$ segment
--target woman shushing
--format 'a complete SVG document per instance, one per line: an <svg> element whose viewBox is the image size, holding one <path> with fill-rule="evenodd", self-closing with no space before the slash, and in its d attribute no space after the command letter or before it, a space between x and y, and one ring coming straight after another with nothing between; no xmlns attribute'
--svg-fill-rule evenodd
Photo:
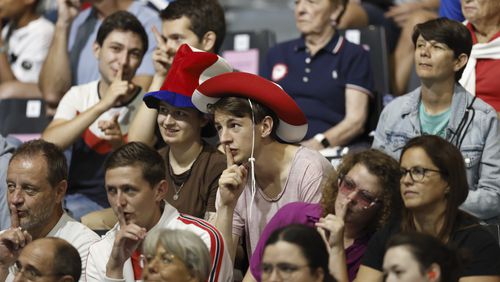
<svg viewBox="0 0 500 282"><path fill-rule="evenodd" d="M209 277L210 265L211 260L208 249L201 239L195 234L189 231L183 230L157 229L147 235L143 245L143 259L144 267L143 278L144 282L153 281L199 282L207 281Z"/></svg>
<svg viewBox="0 0 500 282"><path fill-rule="evenodd" d="M314 228L298 224L293 224L280 229L275 230L267 240L265 244L263 257L260 266L262 277L262 281L266 282L275 281L300 282L326 282L335 281L329 273L328 266L328 252L325 244L320 235Z"/></svg>
<svg viewBox="0 0 500 282"><path fill-rule="evenodd" d="M399 166L396 160L375 149L370 149L345 156L338 169L338 173L332 174L323 185L321 203L316 204L297 202L288 204L281 208L265 227L255 251L251 257L250 270L245 277L245 281L261 280L261 271L260 267L265 243L274 230L294 223L307 225L313 227L317 224L328 231L332 252L332 260L340 263L332 264L334 276L338 280L346 279L353 280L359 267L361 259L371 237L375 230L386 223L393 208L394 199L399 188Z"/></svg>
<svg viewBox="0 0 500 282"><path fill-rule="evenodd" d="M500 247L491 234L481 226L475 218L459 209L460 205L465 201L468 193L468 188L463 157L457 148L440 137L429 135L424 135L410 140L403 148L400 161L401 171L401 178L400 193L404 206L401 219L393 221L375 234L371 240L363 258L356 281L383 281L382 265L385 248L388 239L393 235L398 233L415 231L425 233L435 237L445 244L452 245L467 252L470 260L461 268L456 270L460 277L459 282L480 281L500 281Z"/></svg>
<svg viewBox="0 0 500 282"><path fill-rule="evenodd" d="M433 236L421 233L400 233L391 238L388 244L383 263L385 282L457 282L459 278L459 273L457 270L461 268L461 264L463 259L460 253L455 250L450 248Z"/></svg>

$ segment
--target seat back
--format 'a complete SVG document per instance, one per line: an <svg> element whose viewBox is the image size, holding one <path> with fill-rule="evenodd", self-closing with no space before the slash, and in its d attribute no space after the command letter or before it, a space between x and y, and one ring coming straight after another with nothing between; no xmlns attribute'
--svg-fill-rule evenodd
<svg viewBox="0 0 500 282"><path fill-rule="evenodd" d="M378 119L383 107L383 103L384 95L390 94L390 85L389 64L388 51L385 37L386 37L384 28L381 26L367 26L369 27L358 29L353 29L339 30L340 33L348 40L354 43L359 44L369 51L375 91L373 99L370 104L370 110L366 127L366 132L369 133L375 129L378 122Z"/></svg>
<svg viewBox="0 0 500 282"><path fill-rule="evenodd" d="M45 115L45 106L43 100L39 99L0 99L0 134L5 136L10 135L32 135L35 137L39 136L51 120Z"/></svg>
<svg viewBox="0 0 500 282"><path fill-rule="evenodd" d="M232 31L227 33L224 41L221 47L220 54L237 70L258 74L263 63L268 50L276 44L276 34L270 30L259 30L257 31Z"/></svg>

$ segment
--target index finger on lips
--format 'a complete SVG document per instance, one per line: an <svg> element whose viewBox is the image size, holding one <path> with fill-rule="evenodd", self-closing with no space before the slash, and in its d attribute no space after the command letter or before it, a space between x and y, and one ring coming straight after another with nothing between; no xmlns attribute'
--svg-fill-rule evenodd
<svg viewBox="0 0 500 282"><path fill-rule="evenodd" d="M224 147L226 156L227 164L228 169L230 166L234 165L234 158L231 152L229 145L225 145Z"/></svg>
<svg viewBox="0 0 500 282"><path fill-rule="evenodd" d="M20 223L18 215L17 208L16 209L15 205L10 205L10 209L11 211L10 215L11 223L11 227L16 228L20 227Z"/></svg>

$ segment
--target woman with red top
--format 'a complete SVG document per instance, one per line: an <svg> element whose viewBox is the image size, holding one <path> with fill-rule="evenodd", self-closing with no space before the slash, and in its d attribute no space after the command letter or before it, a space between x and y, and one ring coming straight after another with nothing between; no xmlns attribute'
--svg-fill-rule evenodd
<svg viewBox="0 0 500 282"><path fill-rule="evenodd" d="M482 99L497 110L497 114L500 118L500 80L497 78L500 77L500 1L496 0L461 0L462 6L462 10L467 22L467 27L471 33L474 44L470 55L468 63L462 76L460 83L471 93Z"/></svg>

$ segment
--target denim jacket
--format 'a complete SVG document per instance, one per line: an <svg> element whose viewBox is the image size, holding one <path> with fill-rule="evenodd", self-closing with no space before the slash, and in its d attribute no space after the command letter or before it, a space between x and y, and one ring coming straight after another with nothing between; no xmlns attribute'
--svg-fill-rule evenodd
<svg viewBox="0 0 500 282"><path fill-rule="evenodd" d="M458 140L465 136L459 148L463 156L467 171L467 176L469 187L469 194L461 208L480 218L489 222L499 222L500 218L500 131L496 111L490 106L477 97L471 107L471 103L474 97L459 84L455 84L452 100L450 120L446 129L446 139L457 146ZM380 149L398 160L403 147L409 139L421 135L421 129L419 117L419 108L421 89L417 88L413 91L396 99L386 106L381 115L378 123L372 147ZM467 125L472 120L469 126L458 136L457 130L463 118Z"/></svg>

